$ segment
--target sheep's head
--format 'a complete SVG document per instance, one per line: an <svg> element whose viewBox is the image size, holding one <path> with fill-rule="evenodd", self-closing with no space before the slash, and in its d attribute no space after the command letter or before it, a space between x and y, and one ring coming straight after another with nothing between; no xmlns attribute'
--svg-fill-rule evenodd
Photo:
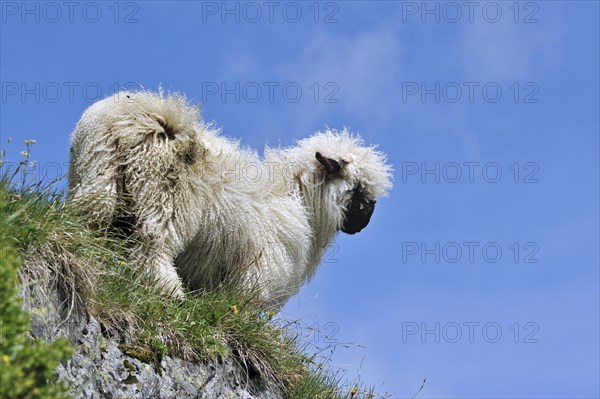
<svg viewBox="0 0 600 399"><path fill-rule="evenodd" d="M300 146L305 151L312 151L314 170L316 181L322 182L322 196L328 199L319 206L329 206L328 214L333 216L335 227L342 232L349 234L354 234L359 232L367 226L374 211L377 198L386 195L391 186L391 166L386 163L385 155L372 147L364 146L361 139L351 135L347 130L341 132L333 131L322 132L300 142Z"/></svg>
<svg viewBox="0 0 600 399"><path fill-rule="evenodd" d="M359 181L356 186L350 189L350 186L343 184L344 188L341 194L343 199L342 206L345 211L343 213L343 221L340 230L348 234L354 234L360 231L367 226L374 211L375 207L376 201L367 190L364 189ZM340 171L343 169L340 163L334 159L325 157L320 152L316 152L315 157L323 167L325 172L329 178L341 177Z"/></svg>

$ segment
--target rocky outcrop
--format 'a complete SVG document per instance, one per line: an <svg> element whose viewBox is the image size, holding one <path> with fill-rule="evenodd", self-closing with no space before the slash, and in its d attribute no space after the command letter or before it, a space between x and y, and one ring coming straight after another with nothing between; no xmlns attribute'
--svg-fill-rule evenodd
<svg viewBox="0 0 600 399"><path fill-rule="evenodd" d="M221 398L244 399L282 399L282 394L278 389L264 384L259 378L252 378L234 359L230 358L218 363L196 363L166 356L162 357L139 348L125 338L109 338L99 322L82 311L67 307L64 298L57 288L46 290L32 284L24 284L21 293L24 308L32 315L32 326L31 333L33 337L51 341L59 337L68 338L73 344L76 354L58 367L59 378L68 384L72 395L76 398L146 398L150 399L167 398L199 398L204 399Z"/></svg>

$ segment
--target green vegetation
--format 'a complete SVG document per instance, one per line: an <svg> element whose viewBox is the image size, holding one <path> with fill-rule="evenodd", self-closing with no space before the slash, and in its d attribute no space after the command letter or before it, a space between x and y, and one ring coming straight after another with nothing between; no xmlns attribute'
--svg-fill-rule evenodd
<svg viewBox="0 0 600 399"><path fill-rule="evenodd" d="M37 276L51 274L59 286L70 295L69 311L85 311L97 319L109 336L118 341L126 334L132 338L131 343L119 345L123 352L153 365L160 372L160 357L173 356L192 361L212 362L227 357L234 357L246 368L248 375L258 375L267 383L278 387L290 398L342 398L375 397L371 390L363 389L362 384L346 381L344 373L328 371L316 356L308 356L302 349L301 339L272 320L273 313L263 311L253 295L236 292L224 286L211 292L189 293L183 303L160 296L148 283L141 280L141 273L127 262L128 242L112 237L109 232L91 229L64 200L63 195L49 186L25 184L24 177L18 185L14 183L29 165L30 142L18 170L2 174L0 182L0 240L2 247L0 270L0 328L5 327L4 335L0 337L0 384L3 398L64 397L64 386L56 383L53 373L59 362L72 354L69 344L60 339L50 344L24 338L24 334L6 330L7 326L13 326L20 331L28 331L29 318L22 310L16 295L17 276L21 265L20 275Z"/></svg>
<svg viewBox="0 0 600 399"><path fill-rule="evenodd" d="M71 345L65 340L57 340L49 344L43 341L26 337L30 327L30 319L28 314L22 310L17 294L18 273L21 263L21 257L17 251L16 243L20 239L37 235L32 225L20 225L23 216L27 214L25 202L15 200L15 194L8 191L5 180L0 181L0 398L54 398L66 396L66 387L56 382L55 370L61 361L70 357L72 353Z"/></svg>

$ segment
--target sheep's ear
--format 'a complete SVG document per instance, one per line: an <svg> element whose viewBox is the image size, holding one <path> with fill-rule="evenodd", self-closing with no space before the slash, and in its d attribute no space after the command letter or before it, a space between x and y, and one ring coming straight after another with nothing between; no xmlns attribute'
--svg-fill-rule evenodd
<svg viewBox="0 0 600 399"><path fill-rule="evenodd" d="M316 152L316 158L323 166L328 174L333 174L337 173L341 169L340 165L336 160L322 156L321 152Z"/></svg>

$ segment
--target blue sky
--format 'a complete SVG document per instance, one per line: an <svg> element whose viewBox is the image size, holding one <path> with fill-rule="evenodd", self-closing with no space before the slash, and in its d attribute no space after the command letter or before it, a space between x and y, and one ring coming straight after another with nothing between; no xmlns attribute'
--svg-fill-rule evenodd
<svg viewBox="0 0 600 399"><path fill-rule="evenodd" d="M37 139L32 156L41 163L37 170L48 179L67 170L70 133L86 106L124 86L185 92L192 101L203 104L203 117L261 153L264 145L287 145L320 129L348 127L385 151L395 168L395 185L390 197L379 201L370 226L356 236L340 236L315 278L283 309L282 316L319 328L340 342L332 356L332 364L399 398L412 396L426 379L420 398L590 398L599 396L599 49L599 3L589 1L489 2L365 2L274 2L270 3L166 2L25 3L1 2L0 57L1 104L0 127L2 149L10 135L9 160L16 161L24 139ZM327 346L323 335L307 332L316 346Z"/></svg>

